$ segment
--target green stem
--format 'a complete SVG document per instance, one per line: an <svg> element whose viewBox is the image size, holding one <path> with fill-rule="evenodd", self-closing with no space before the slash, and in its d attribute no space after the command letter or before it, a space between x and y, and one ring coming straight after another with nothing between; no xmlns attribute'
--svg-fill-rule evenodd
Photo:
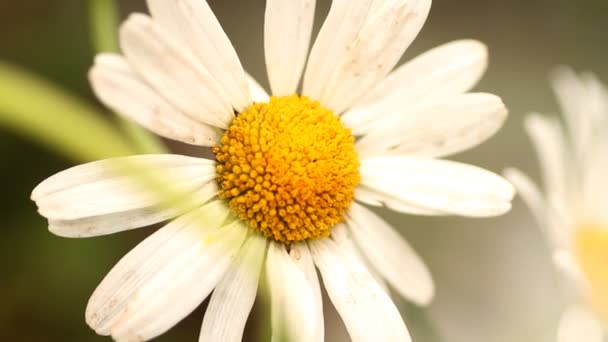
<svg viewBox="0 0 608 342"><path fill-rule="evenodd" d="M117 37L118 37L118 9L115 0L89 0L89 13L93 46L97 52L119 52ZM150 133L139 126L117 115L121 129L125 135L134 145L139 153L165 153L168 151L159 138Z"/></svg>
<svg viewBox="0 0 608 342"><path fill-rule="evenodd" d="M117 133L115 127L108 122L93 106L77 97L59 88L51 83L16 66L0 61L0 126L6 127L31 138L75 160L86 161L133 154L137 152L125 137Z"/></svg>

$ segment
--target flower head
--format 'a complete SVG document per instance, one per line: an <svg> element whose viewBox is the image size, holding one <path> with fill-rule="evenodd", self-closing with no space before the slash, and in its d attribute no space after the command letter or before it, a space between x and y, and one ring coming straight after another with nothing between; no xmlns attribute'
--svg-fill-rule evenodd
<svg viewBox="0 0 608 342"><path fill-rule="evenodd" d="M569 69L563 68L556 73L554 87L565 118L565 130L557 118L533 114L527 117L525 123L527 131L534 143L540 161L544 184L544 193L525 175L517 170L507 170L506 175L513 183L545 231L553 250L554 261L574 286L577 302L562 317L559 335L559 342L580 341L602 341L602 334L599 320L608 320L608 272L605 261L608 257L608 194L608 182L606 178L608 171L608 89L591 74L578 76Z"/></svg>
<svg viewBox="0 0 608 342"><path fill-rule="evenodd" d="M387 282L401 295L418 304L427 305L434 295L433 281L423 262L396 231L364 205L383 206L405 213L431 215L494 216L508 211L514 192L510 184L497 175L473 166L437 159L473 147L495 133L507 115L502 101L494 95L467 93L485 71L488 51L479 41L455 41L432 50L393 71L400 58L421 29L431 7L431 0L335 0L309 54L315 0L266 1L264 45L272 98L243 69L235 51L206 2L191 0L148 0L151 16L135 13L122 25L120 36L123 55L99 54L89 75L94 91L104 104L163 137L212 148L216 160L173 155L148 155L93 162L59 173L40 184L32 194L41 214L48 218L50 230L58 235L80 237L107 234L171 220L125 256L100 284L89 302L86 321L96 332L121 340L147 340L163 333L194 310L211 293L201 332L201 341L240 341L263 268L270 286L273 335L299 341L323 340L324 326L318 268L330 298L354 341L409 341L408 330L386 290ZM163 171L137 178L124 169ZM188 201L182 201L176 193L188 193ZM158 197L158 188L171 188Z"/></svg>

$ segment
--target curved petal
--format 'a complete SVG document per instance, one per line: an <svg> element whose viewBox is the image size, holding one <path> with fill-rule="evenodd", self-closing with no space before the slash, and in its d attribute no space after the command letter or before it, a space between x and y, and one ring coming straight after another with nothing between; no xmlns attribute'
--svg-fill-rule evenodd
<svg viewBox="0 0 608 342"><path fill-rule="evenodd" d="M593 139L593 131L598 127L604 126L597 122L597 109L603 110L604 105L597 101L598 99L595 85L589 82L582 76L577 75L575 71L568 67L560 67L554 73L552 79L552 85L558 101L564 115L565 121L568 129L567 133L570 137L577 156L585 156L587 150ZM605 117L605 112L600 113Z"/></svg>
<svg viewBox="0 0 608 342"><path fill-rule="evenodd" d="M167 225L146 239L124 257L119 262L104 279L95 291L88 303L86 314L87 323L100 335L110 335L117 340L147 340L162 334L194 310L212 290L225 273L243 240L247 231L238 221L228 226L220 226L228 214L228 209L214 203L183 216Z"/></svg>
<svg viewBox="0 0 608 342"><path fill-rule="evenodd" d="M542 225L546 225L547 213L546 208L546 204L538 186L526 175L517 169L508 168L504 171L504 175L514 186L518 191L518 193L529 208L536 219L538 224Z"/></svg>
<svg viewBox="0 0 608 342"><path fill-rule="evenodd" d="M98 98L111 109L123 115L155 133L164 137L190 144L206 146L211 146L219 140L218 131L187 116L178 110L152 89L133 71L124 58L118 55L104 53L99 55L95 59L95 64L89 72L89 78L94 91Z"/></svg>
<svg viewBox="0 0 608 342"><path fill-rule="evenodd" d="M269 247L266 264L266 272L270 289L271 297L272 341L313 341L314 336L318 336L315 315L317 311L314 291L304 271L295 263L285 249L285 245L272 241Z"/></svg>
<svg viewBox="0 0 608 342"><path fill-rule="evenodd" d="M313 24L315 9L315 0L266 0L264 35L264 41L266 65L273 96L286 96L296 93L308 53Z"/></svg>
<svg viewBox="0 0 608 342"><path fill-rule="evenodd" d="M487 68L488 58L487 48L483 43L473 40L458 40L440 46L426 52L396 69L370 91L357 101L353 108L344 114L342 118L346 125L353 129L353 133L358 135L369 132L378 123L382 122L384 116L393 113L407 111L413 104L427 102L432 99L452 96L469 91L479 80Z"/></svg>
<svg viewBox="0 0 608 342"><path fill-rule="evenodd" d="M552 246L558 248L567 248L569 244L569 232L563 223L560 215L556 215L555 211L551 209L549 205L541 193L537 185L526 175L516 169L508 169L504 171L504 175L514 186L523 200L530 210L547 237L550 241Z"/></svg>
<svg viewBox="0 0 608 342"><path fill-rule="evenodd" d="M489 138L501 127L507 116L507 109L499 97L490 94L476 93L467 93L433 101L413 107L401 112L387 113L374 124L372 129L357 142L356 147L359 154L363 156L390 155L401 155L435 157L441 157L464 151L477 145Z"/></svg>
<svg viewBox="0 0 608 342"><path fill-rule="evenodd" d="M548 201L560 212L565 212L568 207L568 197L577 194L567 194L566 184L570 177L577 176L568 174L567 163L566 143L562 128L558 119L546 117L539 114L533 114L526 117L524 122L526 131L532 140L539 159Z"/></svg>
<svg viewBox="0 0 608 342"><path fill-rule="evenodd" d="M587 296L592 291L590 282L579 265L579 261L571 249L563 248L558 248L553 252L552 257L554 264L564 277L565 281L565 288L571 293L579 295L583 297Z"/></svg>
<svg viewBox="0 0 608 342"><path fill-rule="evenodd" d="M190 0L176 0L172 1L160 0L148 0L148 6L154 20L170 34L172 39L178 41L180 45L189 49L196 58L197 62L208 71L220 87L224 96L229 96L229 100L234 108L240 112L252 103L247 84L246 76L237 54L227 36L206 1Z"/></svg>
<svg viewBox="0 0 608 342"><path fill-rule="evenodd" d="M109 159L76 166L48 178L33 190L31 197L36 203L40 213L50 220L50 230L58 235L72 237L81 237L101 235L148 225L166 220L205 202L218 192L212 181L215 177L214 162L209 160L177 155L142 155L137 156ZM129 168L135 165L145 172L152 172L162 181L172 185L176 196L191 195L192 201L178 205L177 198L164 197L155 191L147 188L147 184L139 169Z"/></svg>
<svg viewBox="0 0 608 342"><path fill-rule="evenodd" d="M382 219L366 208L357 204L353 203L348 213L349 218L347 223L354 238L374 267L401 295L419 305L428 305L434 296L434 284L430 273L423 261L402 237Z"/></svg>
<svg viewBox="0 0 608 342"><path fill-rule="evenodd" d="M456 215L480 217L501 215L511 209L511 201L515 193L511 184L498 175L480 168L465 164L443 160L400 157L379 157L362 160L360 169L361 175L361 183L371 190L389 195L405 204L405 208L411 205Z"/></svg>
<svg viewBox="0 0 608 342"><path fill-rule="evenodd" d="M322 276L325 287L330 298L344 322L352 341L358 342L369 341L400 341L409 342L411 339L399 312L388 295L377 283L361 263L354 257L341 251L335 243L328 238L309 242L314 261Z"/></svg>
<svg viewBox="0 0 608 342"><path fill-rule="evenodd" d="M593 313L586 309L581 307L576 306L570 308L564 312L560 321L557 339L558 342L579 342L583 341L588 342L599 342L603 341L604 331L600 322L597 317L594 316Z"/></svg>
<svg viewBox="0 0 608 342"><path fill-rule="evenodd" d="M352 40L347 42L346 48L340 51L334 68L332 68L324 81L322 95L318 98L323 105L338 113L342 113L353 105L355 101L368 91L388 74L398 62L404 52L415 38L425 22L431 6L431 0L389 0L377 5L369 12L365 22Z"/></svg>
<svg viewBox="0 0 608 342"><path fill-rule="evenodd" d="M190 117L206 124L222 128L226 128L234 116L233 109L219 85L209 71L200 65L189 51L180 46L147 16L140 14L132 14L120 28L120 41L121 47L129 63L157 92L163 96L174 106Z"/></svg>
<svg viewBox="0 0 608 342"><path fill-rule="evenodd" d="M215 289L211 297L203 322L199 338L200 342L213 341L238 342L242 341L243 333L248 316L253 306L257 291L260 274L266 251L267 239L259 234L253 234L248 239L238 253L237 257Z"/></svg>
<svg viewBox="0 0 608 342"><path fill-rule="evenodd" d="M340 57L344 55L352 41L354 41L366 21L373 0L333 0L331 6L329 13L312 47L306 68L303 81L303 89L302 93L312 99L319 100L321 99L328 81L333 72L338 66L340 62Z"/></svg>

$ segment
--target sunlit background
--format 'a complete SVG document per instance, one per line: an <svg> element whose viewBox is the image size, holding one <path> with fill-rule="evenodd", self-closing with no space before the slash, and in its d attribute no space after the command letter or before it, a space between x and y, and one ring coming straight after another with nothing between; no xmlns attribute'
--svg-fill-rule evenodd
<svg viewBox="0 0 608 342"><path fill-rule="evenodd" d="M424 218L391 214L388 220L400 230L427 262L436 280L437 298L428 309L418 310L397 299L416 340L460 342L554 341L558 317L566 299L564 290L557 281L543 237L522 204L518 199L511 214L495 219ZM462 38L476 38L486 43L490 50L490 68L477 90L499 94L510 109L511 116L503 130L485 144L456 158L499 172L513 164L538 179L537 164L528 139L522 131L522 118L529 111L556 113L558 109L548 83L549 75L556 65L569 64L580 70L594 70L602 80L608 80L607 56L608 2L603 0L435 0L427 23L419 37L404 57L404 61L440 43ZM0 126L1 213L0 236L0 341L109 341L89 330L84 321L84 311L89 295L118 259L153 230L144 229L98 238L73 240L56 237L47 231L45 220L37 214L29 195L35 185L52 174L77 163L11 129ZM40 75L67 90L97 105L87 82L86 74L93 57L88 28L86 1L78 0L0 0L0 60L12 62ZM210 4L236 48L246 69L267 86L263 56L263 0L209 0ZM200 308L183 322L157 341L196 341L204 311ZM327 300L326 311L330 313L327 341L348 340L342 324ZM270 318L258 311L247 326L248 340L255 341L261 326L266 327ZM121 0L122 17L134 11L145 11L144 0ZM329 8L330 0L318 0L316 30ZM200 154L200 150L173 145L181 153ZM38 101L33 93L29 101Z"/></svg>

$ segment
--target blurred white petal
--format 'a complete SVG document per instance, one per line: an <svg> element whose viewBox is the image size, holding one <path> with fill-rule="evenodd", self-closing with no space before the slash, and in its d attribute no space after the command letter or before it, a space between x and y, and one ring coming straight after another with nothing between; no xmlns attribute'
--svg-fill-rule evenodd
<svg viewBox="0 0 608 342"><path fill-rule="evenodd" d="M586 276L583 272L575 255L573 255L574 251L566 248L555 249L552 255L553 261L558 269L564 277L566 288L574 294L585 298L590 293L591 288Z"/></svg>
<svg viewBox="0 0 608 342"><path fill-rule="evenodd" d="M559 120L555 118L551 118L537 114L533 114L525 117L525 128L533 143L539 159L547 196L547 201L559 212L565 212L566 208L570 207L569 202L577 199L567 197L577 195L567 192L566 184L571 178L576 176L568 173L567 163L575 161L568 160L567 155L564 135Z"/></svg>
<svg viewBox="0 0 608 342"><path fill-rule="evenodd" d="M598 94L590 91L584 79L580 77L570 67L561 67L555 71L552 77L552 84L565 119L568 129L566 133L570 136L576 155L585 155L587 149L592 143L593 135L592 133L595 128L594 117L595 111L594 104L598 103L593 96Z"/></svg>
<svg viewBox="0 0 608 342"><path fill-rule="evenodd" d="M585 308L577 306L569 308L563 313L559 326L557 340L559 342L603 342L604 331L600 322L594 314Z"/></svg>
<svg viewBox="0 0 608 342"><path fill-rule="evenodd" d="M568 224L566 223L567 217L564 212L560 213L550 207L541 193L538 187L529 177L518 170L510 168L504 171L505 177L514 185L525 204L529 207L537 222L544 231L547 237L550 241L553 247L560 248L567 248L570 234Z"/></svg>

